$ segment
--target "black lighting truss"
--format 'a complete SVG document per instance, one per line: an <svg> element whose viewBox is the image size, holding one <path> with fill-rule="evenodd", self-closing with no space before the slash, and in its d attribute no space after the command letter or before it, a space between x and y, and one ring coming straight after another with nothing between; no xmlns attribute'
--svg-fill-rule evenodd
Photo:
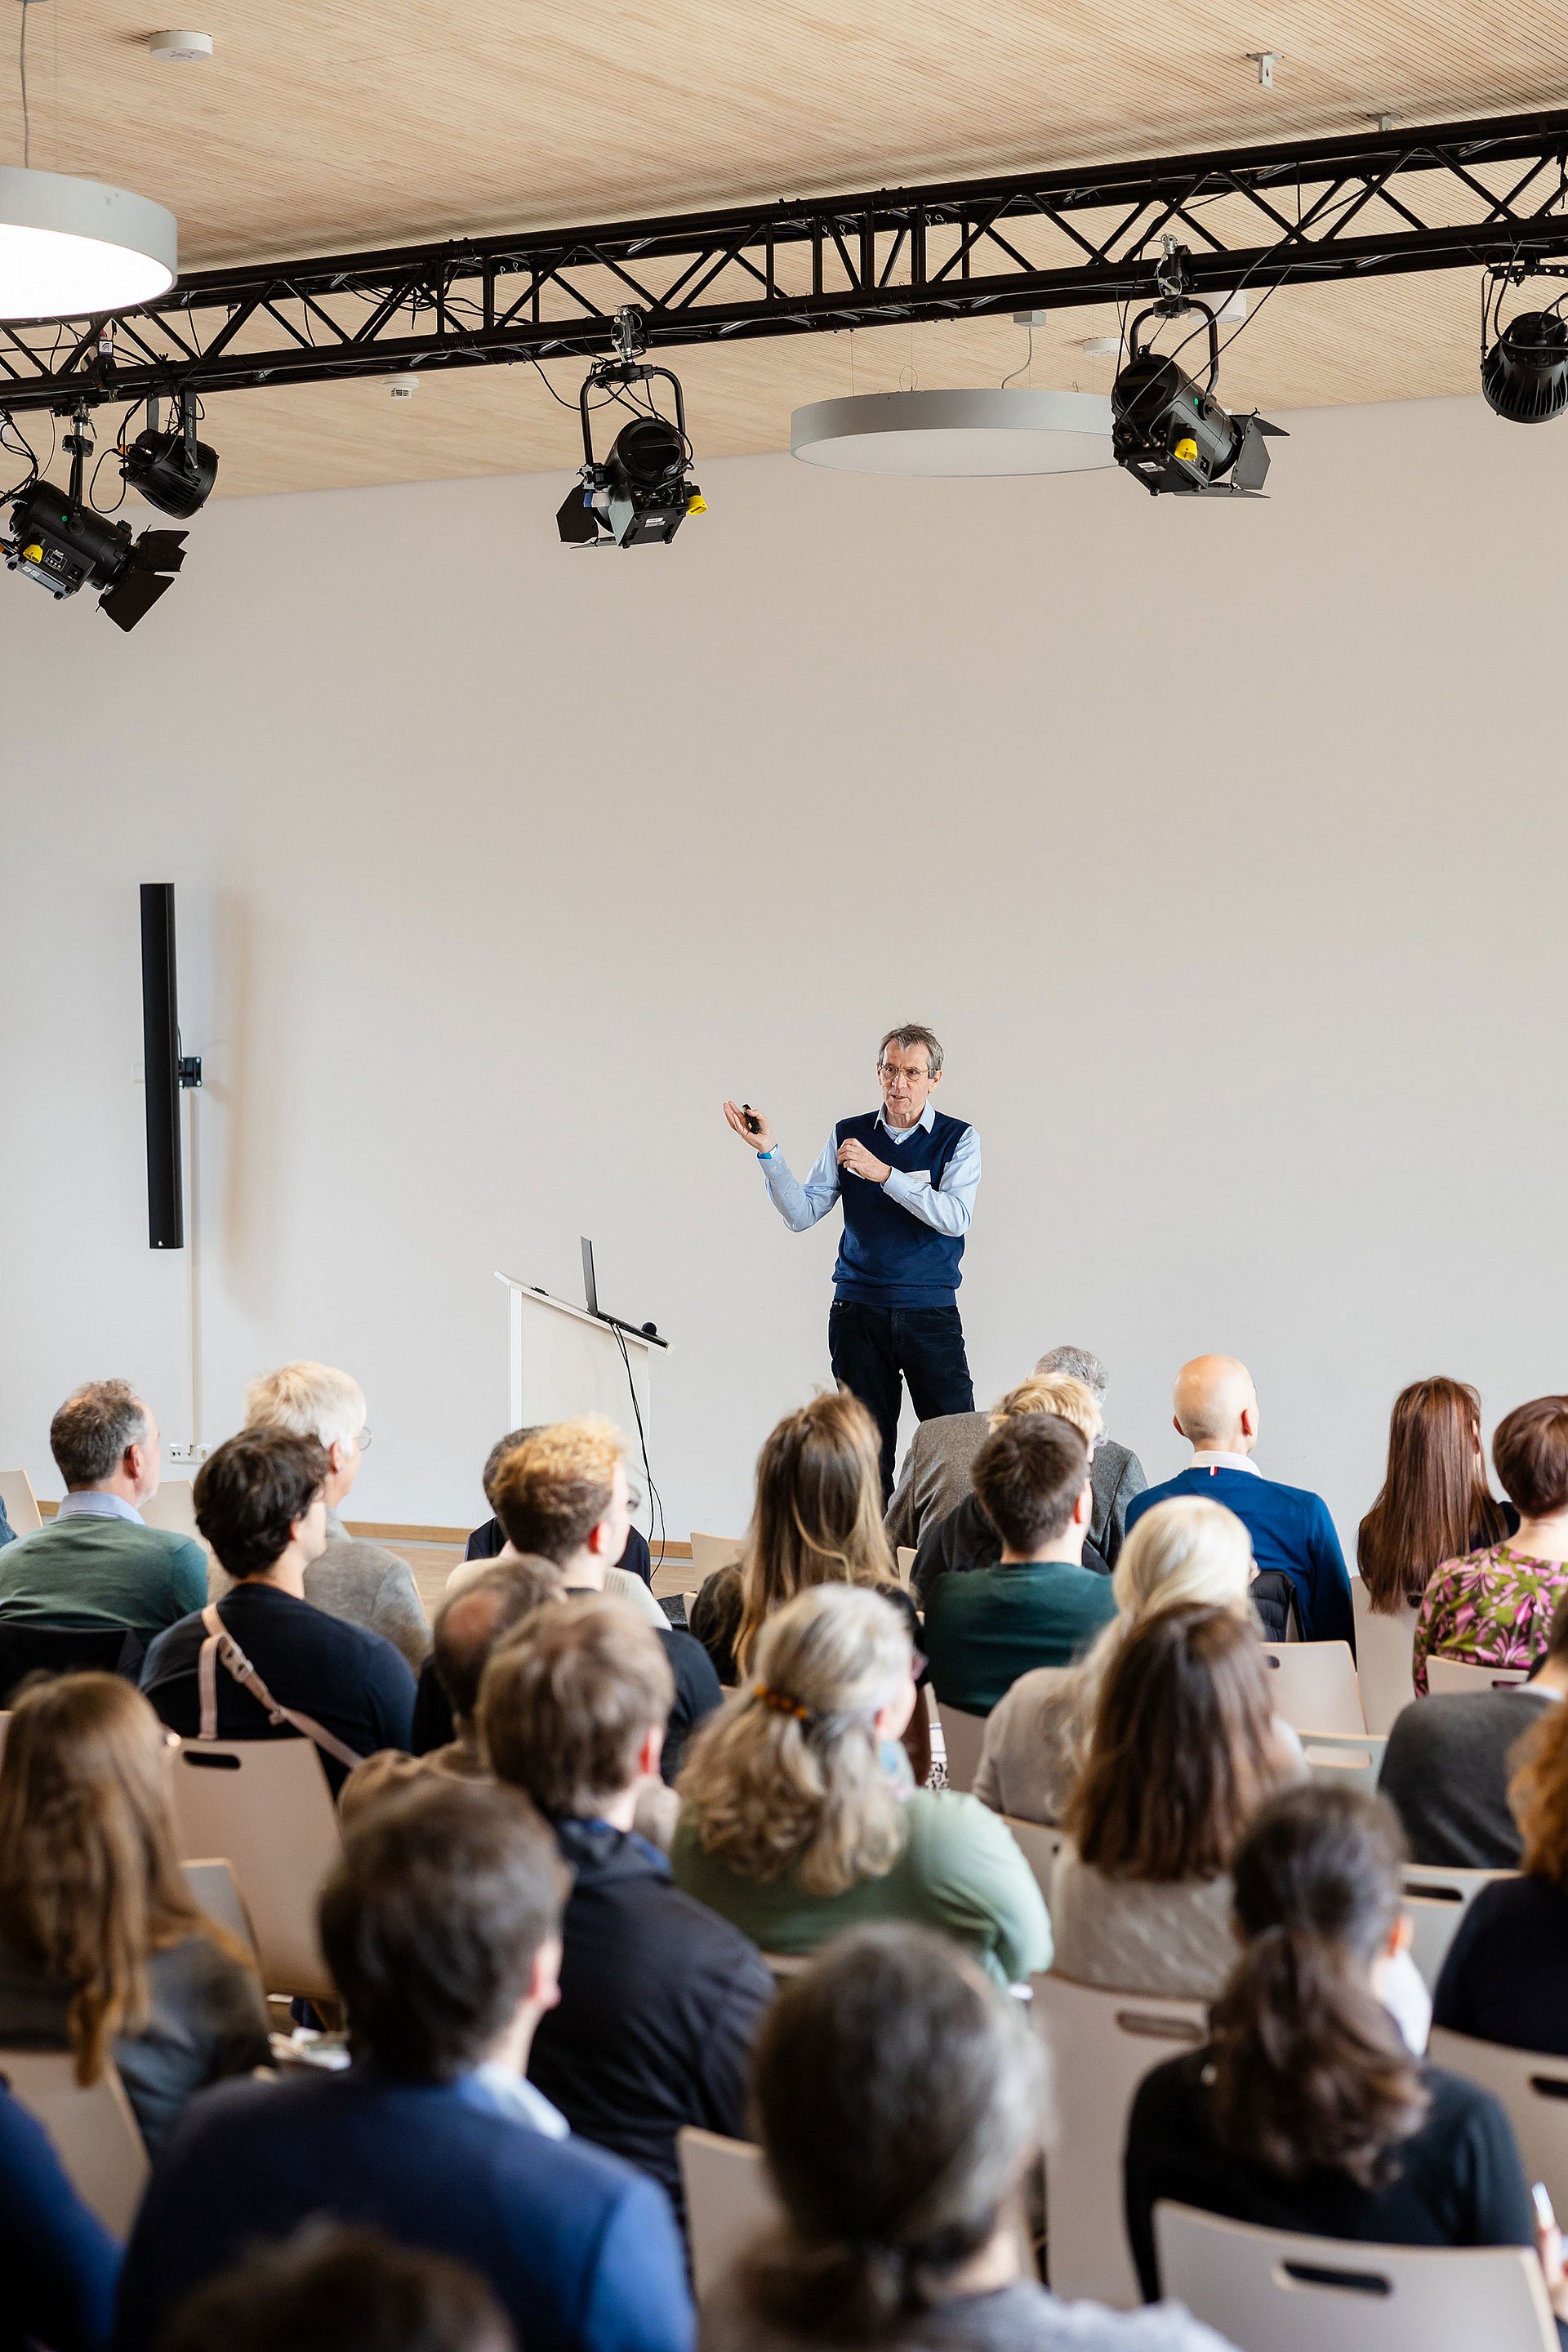
<svg viewBox="0 0 1568 2352"><path fill-rule="evenodd" d="M602 352L614 348L616 309L638 306L651 346L671 346L1126 300L1146 296L1165 235L1190 249L1192 289L1203 296L1289 282L1300 285L1568 254L1568 110L1073 170L1016 174L899 192L791 202L564 231L547 231L194 272L160 300L100 320L0 327L0 408L19 411L142 397L189 383L204 393Z"/></svg>

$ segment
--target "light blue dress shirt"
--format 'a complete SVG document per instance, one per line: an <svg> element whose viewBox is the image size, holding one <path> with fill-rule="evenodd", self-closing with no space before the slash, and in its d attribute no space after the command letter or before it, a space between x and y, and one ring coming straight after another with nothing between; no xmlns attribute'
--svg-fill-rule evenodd
<svg viewBox="0 0 1568 2352"><path fill-rule="evenodd" d="M57 1517L94 1516L123 1518L140 1526L146 1524L141 1512L121 1496L101 1490L86 1489L66 1493L58 1507Z"/></svg>
<svg viewBox="0 0 1568 2352"><path fill-rule="evenodd" d="M901 1171L890 1154L891 1170L884 1188L889 1196L934 1230L949 1236L968 1233L983 1167L978 1132L970 1126L955 1146L939 1185L931 1184L929 1170ZM806 1231L829 1212L840 1195L840 1173L835 1129L804 1184L794 1176L777 1146L758 1160L773 1202L792 1231ZM918 1130L930 1132L936 1112L929 1099L919 1122L902 1130L889 1127L884 1109L876 1122L896 1156L900 1146Z"/></svg>

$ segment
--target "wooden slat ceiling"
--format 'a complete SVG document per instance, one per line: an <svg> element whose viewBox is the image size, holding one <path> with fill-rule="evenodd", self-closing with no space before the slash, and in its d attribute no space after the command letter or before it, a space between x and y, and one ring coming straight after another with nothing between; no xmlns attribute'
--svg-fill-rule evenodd
<svg viewBox="0 0 1568 2352"><path fill-rule="evenodd" d="M1382 110L1405 122L1484 116L1568 103L1568 8L1555 0L168 0L216 44L208 65L155 63L145 39L163 19L125 14L124 0L41 0L27 10L34 164L108 179L158 197L178 215L184 267L637 215L661 211L1353 130ZM379 383L231 394L213 402L207 431L222 453L225 494L526 470L576 463L576 423L528 366L436 374L401 404ZM1274 293L1226 361L1226 396L1277 408L1463 392L1475 386L1478 294L1474 272ZM698 456L786 448L793 406L854 389L995 383L1026 360L1025 331L1005 320L795 337L679 356ZM1037 331L1025 383L1107 389L1112 363L1085 359L1082 340L1112 325L1110 312L1068 311ZM14 70L0 67L0 161L21 160ZM1249 51L1279 52L1274 89L1260 89ZM556 363L551 377L574 404L577 369Z"/></svg>

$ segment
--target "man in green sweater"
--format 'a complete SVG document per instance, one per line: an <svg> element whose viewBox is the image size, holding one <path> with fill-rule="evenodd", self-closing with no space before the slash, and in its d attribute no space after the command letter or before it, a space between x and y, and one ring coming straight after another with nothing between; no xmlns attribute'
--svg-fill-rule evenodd
<svg viewBox="0 0 1568 2352"><path fill-rule="evenodd" d="M204 1548L190 1538L146 1526L139 1507L157 1492L162 1470L159 1433L151 1408L122 1380L87 1383L65 1402L50 1423L50 1447L67 1490L56 1517L0 1550L0 1619L39 1625L129 1628L147 1638L206 1604L207 1568Z"/></svg>
<svg viewBox="0 0 1568 2352"><path fill-rule="evenodd" d="M986 1716L1020 1675L1036 1667L1068 1667L1117 1612L1110 1579L1081 1566L1082 1551L1093 1508L1088 1449L1077 1428L1054 1415L1040 1413L1007 1421L993 1433L975 1458L971 1474L975 1493L1002 1540L998 1565L945 1576L935 1586L925 1619L923 1643L938 1701L975 1716Z"/></svg>

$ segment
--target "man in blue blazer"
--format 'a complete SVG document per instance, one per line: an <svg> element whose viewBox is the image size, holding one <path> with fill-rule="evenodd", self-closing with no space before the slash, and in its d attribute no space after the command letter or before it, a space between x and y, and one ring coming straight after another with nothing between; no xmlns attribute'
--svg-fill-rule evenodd
<svg viewBox="0 0 1568 2352"><path fill-rule="evenodd" d="M1245 1365L1227 1356L1203 1356L1187 1363L1176 1378L1173 1424L1195 1449L1188 1469L1171 1480L1144 1489L1126 1508L1128 1533L1148 1508L1176 1496L1200 1496L1226 1506L1248 1528L1258 1571L1283 1570L1291 1580L1303 1637L1308 1640L1343 1640L1354 1648L1353 1613L1348 1575L1333 1521L1321 1496L1265 1479L1251 1458L1259 1425L1256 1391Z"/></svg>
<svg viewBox="0 0 1568 2352"><path fill-rule="evenodd" d="M562 1907L569 1876L534 1810L511 1788L434 1777L366 1805L319 1906L322 1947L349 2014L354 2063L345 2072L229 2083L197 2096L164 2145L134 2226L121 2286L116 2352L148 2352L180 2298L259 2241L279 2241L318 2215L462 2262L487 2280L529 2352L691 2352L693 2321L683 2250L665 2189L616 2157L569 2137L563 2117L523 2077L535 2025L558 1999Z"/></svg>

